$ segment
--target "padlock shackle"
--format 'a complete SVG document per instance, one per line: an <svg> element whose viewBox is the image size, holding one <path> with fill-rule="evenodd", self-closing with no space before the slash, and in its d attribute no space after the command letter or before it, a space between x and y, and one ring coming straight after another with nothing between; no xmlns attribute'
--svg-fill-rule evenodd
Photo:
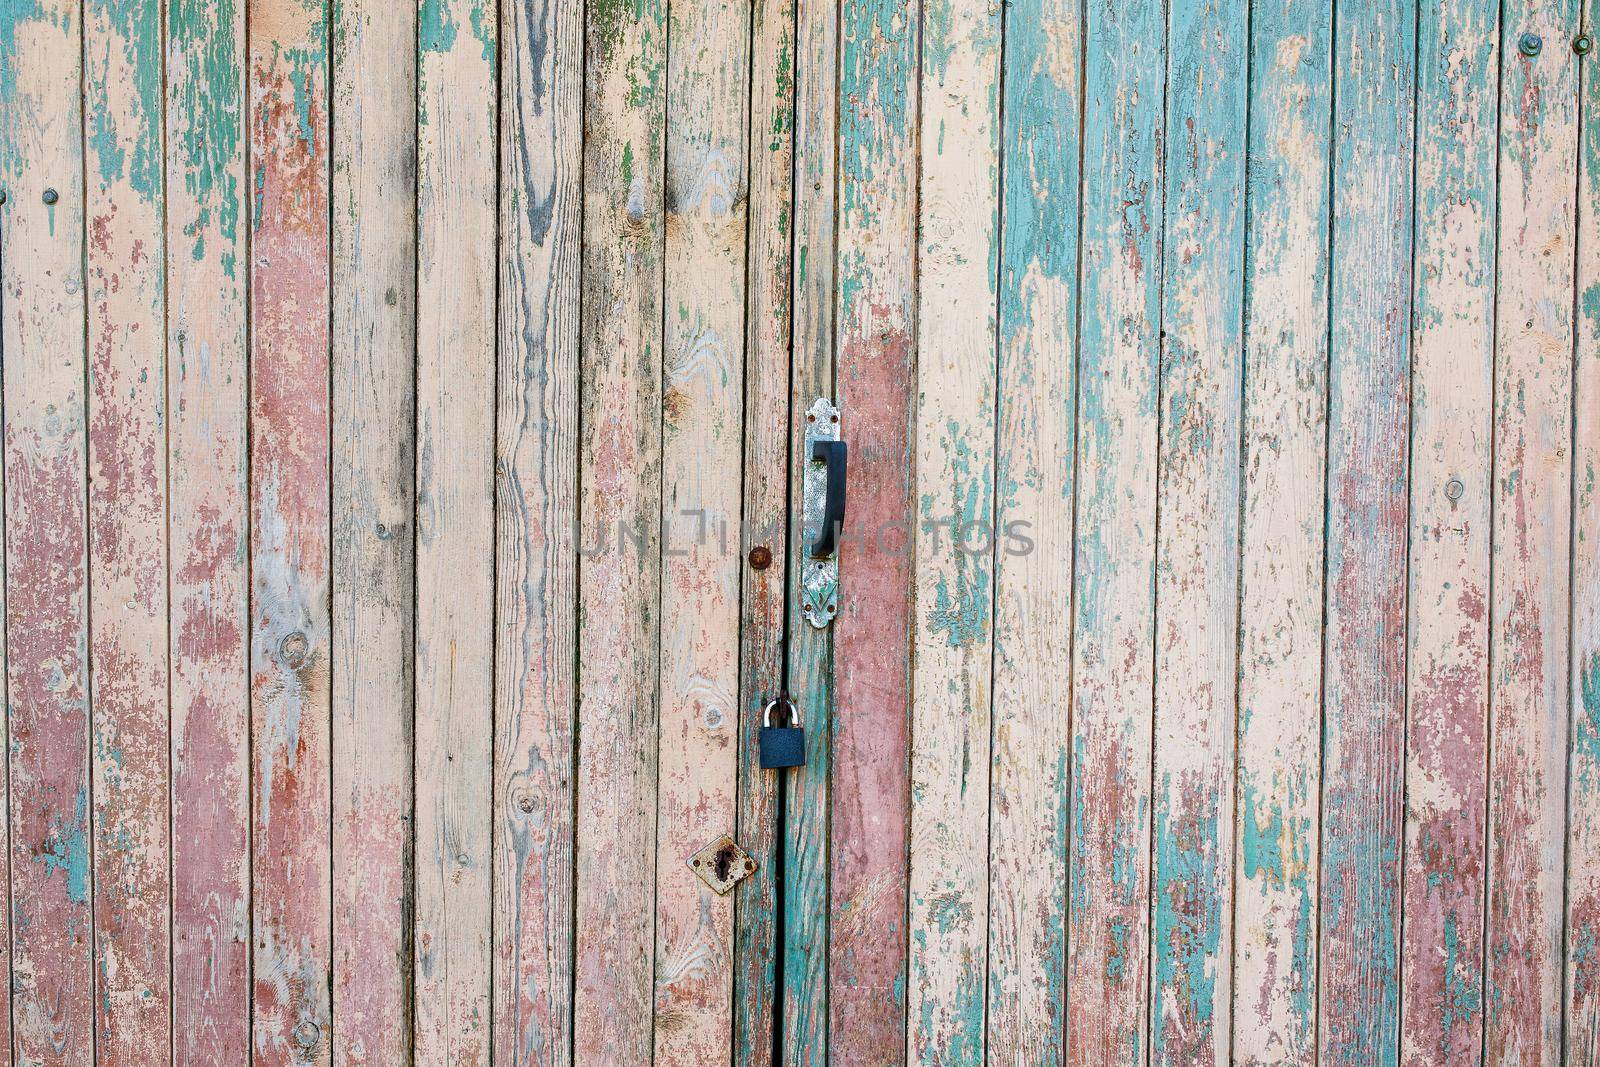
<svg viewBox="0 0 1600 1067"><path fill-rule="evenodd" d="M802 726L800 715L797 706L786 694L773 699L766 704L763 712L762 723L763 727L772 728L772 713L780 704L787 707L792 727L797 728Z"/></svg>

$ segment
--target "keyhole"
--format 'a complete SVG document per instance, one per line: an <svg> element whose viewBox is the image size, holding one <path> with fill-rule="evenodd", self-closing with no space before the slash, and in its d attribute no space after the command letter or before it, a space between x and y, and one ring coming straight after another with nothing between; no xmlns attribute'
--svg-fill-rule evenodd
<svg viewBox="0 0 1600 1067"><path fill-rule="evenodd" d="M715 873L718 880L724 882L729 880L731 873L731 867L735 857L733 850L729 847L725 846L718 851L715 860Z"/></svg>

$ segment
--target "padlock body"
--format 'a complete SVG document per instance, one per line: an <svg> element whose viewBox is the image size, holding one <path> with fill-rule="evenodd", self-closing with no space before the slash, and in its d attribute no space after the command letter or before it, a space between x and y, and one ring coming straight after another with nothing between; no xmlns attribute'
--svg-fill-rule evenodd
<svg viewBox="0 0 1600 1067"><path fill-rule="evenodd" d="M760 732L759 745L759 765L765 769L777 769L802 766L805 762L804 732L801 727L763 727Z"/></svg>

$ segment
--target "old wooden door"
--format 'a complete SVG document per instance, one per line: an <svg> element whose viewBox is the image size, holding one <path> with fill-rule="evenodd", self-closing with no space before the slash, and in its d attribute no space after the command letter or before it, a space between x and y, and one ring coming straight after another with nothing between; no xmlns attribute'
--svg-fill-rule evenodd
<svg viewBox="0 0 1600 1067"><path fill-rule="evenodd" d="M179 1064L1600 1064L1600 81L1593 66L1594 0L0 0L0 369L4 758L0 1064ZM808 441L837 434L847 448L844 523L826 560L807 479L827 479ZM804 767L761 768L762 709L788 698L806 730Z"/></svg>

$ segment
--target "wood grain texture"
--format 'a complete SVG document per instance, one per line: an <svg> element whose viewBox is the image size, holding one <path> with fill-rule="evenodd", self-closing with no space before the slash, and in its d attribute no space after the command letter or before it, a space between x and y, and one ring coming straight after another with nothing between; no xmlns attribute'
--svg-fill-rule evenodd
<svg viewBox="0 0 1600 1067"><path fill-rule="evenodd" d="M825 1064L840 1052L830 1047L833 982L831 955L837 926L832 917L835 855L831 827L835 751L848 759L848 741L835 739L834 727L845 728L836 706L834 648L842 614L827 629L814 628L803 609L803 578L809 551L804 530L803 475L811 463L803 454L808 409L817 397L834 397L835 260L839 231L834 212L838 199L837 126L841 92L835 65L842 27L838 4L805 0L797 4L796 119L796 209L793 354L788 394L789 484L787 643L787 684L805 729L805 766L784 773L781 920L780 1047L773 1055L782 1064ZM841 560L841 612L847 611L851 596L843 592L845 565ZM842 435L850 432L851 418L841 415ZM840 547L841 559L848 550L847 540ZM903 1029L895 1045L903 1048ZM847 494L859 501L859 489Z"/></svg>
<svg viewBox="0 0 1600 1067"><path fill-rule="evenodd" d="M1151 1063L1224 1065L1230 1060L1235 730L1237 688L1245 170L1249 46L1244 6L1197 0L1169 7L1162 288L1162 348L1157 551L1153 782Z"/></svg>
<svg viewBox="0 0 1600 1067"><path fill-rule="evenodd" d="M1329 1064L1385 1065L1396 1061L1399 1044L1399 942L1404 752L1408 432L1412 227L1412 149L1416 19L1413 4L1385 2L1363 12L1339 11L1335 28L1335 87L1328 439L1321 924L1318 976L1319 1060Z"/></svg>
<svg viewBox="0 0 1600 1067"><path fill-rule="evenodd" d="M1575 196L1578 156L1578 62L1569 45L1579 8L1570 0L1505 4L1500 62L1499 226L1496 268L1492 573L1490 616L1490 748L1484 1058L1491 1063L1557 1063L1562 1059L1563 952L1571 586ZM1521 45L1523 34L1537 34L1545 46L1531 57Z"/></svg>
<svg viewBox="0 0 1600 1067"><path fill-rule="evenodd" d="M1600 81L1591 58L1580 62L1579 178L1577 187L1576 330L1573 394L1575 419L1572 547L1571 723L1567 850L1565 966L1566 1012L1564 1054L1568 1065L1600 1066L1600 546L1600 363ZM1600 15L1596 0L1584 4L1584 26L1593 27Z"/></svg>
<svg viewBox="0 0 1600 1067"><path fill-rule="evenodd" d="M91 743L97 1063L143 1065L170 1055L168 623L164 177L162 85L164 29L160 5L93 0L84 9L84 118L88 388Z"/></svg>
<svg viewBox="0 0 1600 1067"><path fill-rule="evenodd" d="M1163 194L1161 150L1165 28L1162 5L1149 0L1128 4L1096 1L1087 8L1082 229L1079 283L1081 306L1078 390L1078 468L1073 620L1072 822L1069 854L1068 1062L1082 1065L1143 1060L1148 1052L1150 828L1160 287Z"/></svg>
<svg viewBox="0 0 1600 1067"><path fill-rule="evenodd" d="M1327 360L1329 175L1332 12L1321 0L1281 0L1254 6L1251 17L1250 138L1247 184L1245 379L1235 862L1232 1058L1241 1063L1309 1065L1316 1057L1317 926L1319 911L1319 825Z"/></svg>
<svg viewBox="0 0 1600 1067"><path fill-rule="evenodd" d="M1401 955L1401 1060L1409 1065L1480 1062L1482 1050L1483 906L1487 756L1489 551L1494 330L1493 315L1498 5L1471 1L1419 7L1417 108L1442 120L1418 124L1413 336L1405 866Z"/></svg>
<svg viewBox="0 0 1600 1067"><path fill-rule="evenodd" d="M912 403L916 363L915 332L920 87L918 81L922 10L890 0L848 0L838 6L837 186L823 178L833 197L815 209L837 211L834 255L796 259L797 276L833 286L836 399L851 460L846 535L840 546L841 603L832 630L833 811L831 815L827 964L828 1062L855 1066L903 1063L907 1053L908 862L913 536ZM793 989L786 979L785 995L802 996L817 985ZM798 413L811 400L796 393ZM818 143L802 128L801 144Z"/></svg>
<svg viewBox="0 0 1600 1067"><path fill-rule="evenodd" d="M415 177L417 13L410 5L342 0L333 17L332 276L332 424L333 442L332 639L333 1061L338 1064L403 1064L411 1046L410 934L412 752L413 555L414 393L417 389L414 281L416 277Z"/></svg>
<svg viewBox="0 0 1600 1067"><path fill-rule="evenodd" d="M742 498L750 6L741 0L700 0L672 5L668 48L665 195L665 309L662 420L660 725L655 897L655 1049L657 1063L731 1064L733 944L733 898L715 893L689 866L688 857L735 828L739 727L740 530Z"/></svg>
<svg viewBox="0 0 1600 1067"><path fill-rule="evenodd" d="M574 541L578 486L580 245L583 149L583 8L570 0L510 0L500 5L500 142L497 438L495 461L495 681L494 1062L519 1067L553 1067L571 1062L573 965L577 558ZM447 216L439 216L440 234L449 234Z"/></svg>
<svg viewBox="0 0 1600 1067"><path fill-rule="evenodd" d="M999 235L1001 18L998 10L973 0L936 0L924 9L920 122L923 157L919 193L916 449L916 501L909 898L908 1061L921 1064L974 1063L984 1058L988 920L988 810L992 703L996 330Z"/></svg>
<svg viewBox="0 0 1600 1067"><path fill-rule="evenodd" d="M666 3L602 0L587 9L582 292L578 683L579 729L576 814L576 984L574 1004L574 1060L647 1063L653 1048L658 723L660 671L663 220Z"/></svg>
<svg viewBox="0 0 1600 1067"><path fill-rule="evenodd" d="M416 496L417 538L416 671L415 1056L422 1061L488 1065L492 1055L494 731L496 372L498 61L498 8L492 0L437 0L419 8L417 96L417 233Z"/></svg>
<svg viewBox="0 0 1600 1067"><path fill-rule="evenodd" d="M1055 1067L1064 1061L1070 738L1070 664L1076 397L1077 285L1083 29L1079 5L1058 0L1031 0L1010 7L1005 24L1002 235L997 320L1000 341L996 409L994 686L990 800L987 1055L991 1062Z"/></svg>
<svg viewBox="0 0 1600 1067"><path fill-rule="evenodd" d="M6 192L3 241L7 693L9 714L11 1049L15 1061L33 1064L83 1064L91 1061L95 1027L90 812L89 628L84 257L85 243L81 5L59 2L0 5L0 185Z"/></svg>
<svg viewBox="0 0 1600 1067"><path fill-rule="evenodd" d="M248 553L245 120L244 5L233 0L174 0L167 7L167 407L167 442L170 604L173 1064L245 1063L249 1052L250 772Z"/></svg>
<svg viewBox="0 0 1600 1067"><path fill-rule="evenodd" d="M317 0L252 5L248 10L251 210L250 520L252 701L253 1062L258 1065L329 1062L331 968L330 563L331 517L330 452L329 9Z"/></svg>
<svg viewBox="0 0 1600 1067"><path fill-rule="evenodd" d="M733 1062L750 1067L771 1067L776 1009L778 821L778 792L788 775L759 767L761 710L784 689L788 549L791 341L793 336L794 280L791 267L795 238L795 191L806 186L795 179L796 7L794 0L762 0L751 5L750 49L748 261L745 325L742 559L740 635L740 681L738 742L737 841L756 859L757 867L741 884L734 899L733 1010ZM768 553L764 567L750 555L760 548Z"/></svg>

